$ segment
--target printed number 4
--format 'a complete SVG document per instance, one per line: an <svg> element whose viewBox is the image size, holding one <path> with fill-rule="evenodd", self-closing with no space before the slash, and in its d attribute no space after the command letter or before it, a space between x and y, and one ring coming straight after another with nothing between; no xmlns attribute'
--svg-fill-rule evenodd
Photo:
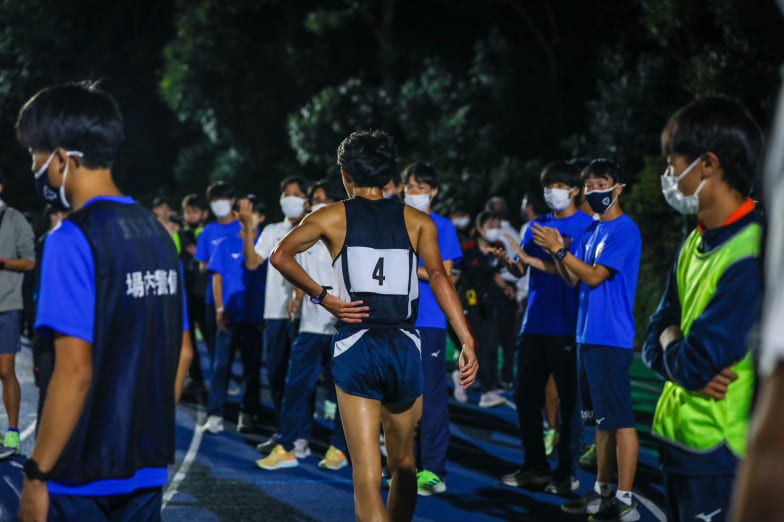
<svg viewBox="0 0 784 522"><path fill-rule="evenodd" d="M372 278L378 281L379 286L383 286L385 280L384 271L384 257L378 259L378 260L373 271Z"/></svg>

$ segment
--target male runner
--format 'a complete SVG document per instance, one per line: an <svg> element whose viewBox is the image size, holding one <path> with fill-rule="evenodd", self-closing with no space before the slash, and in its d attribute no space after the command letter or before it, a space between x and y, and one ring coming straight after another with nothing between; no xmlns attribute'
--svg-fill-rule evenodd
<svg viewBox="0 0 784 522"><path fill-rule="evenodd" d="M416 471L413 450L414 435L422 410L422 367L419 335L414 328L418 307L417 256L422 258L433 291L463 345L460 361L462 386L467 387L473 383L478 368L472 338L450 276L444 270L439 249L436 226L427 215L409 206L383 198L382 189L396 173L397 151L392 138L382 131L353 132L338 148L338 163L347 192L352 199L330 205L309 215L278 244L272 253L271 262L285 277L338 318L338 330L333 341L333 371L340 411L353 465L356 516L358 520L412 520L417 494ZM336 287L333 294L313 280L294 259L295 255L308 249L321 239L334 260ZM392 482L386 511L380 493L382 472L379 448L379 423L384 429Z"/></svg>

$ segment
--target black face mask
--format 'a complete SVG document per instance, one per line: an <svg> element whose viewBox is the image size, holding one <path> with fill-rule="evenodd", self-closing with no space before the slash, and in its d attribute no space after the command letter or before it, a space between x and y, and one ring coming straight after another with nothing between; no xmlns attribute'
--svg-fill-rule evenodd
<svg viewBox="0 0 784 522"><path fill-rule="evenodd" d="M597 214L601 215L607 212L614 204L616 200L613 197L612 193L617 184L607 190L594 190L590 192L586 192L584 196L592 210Z"/></svg>
<svg viewBox="0 0 784 522"><path fill-rule="evenodd" d="M49 180L48 168L55 155L54 150L42 167L35 174L35 184L36 192L43 201L61 211L68 211L71 207L65 195L65 183L67 176L69 165L67 161L63 175L63 181L61 187L54 187ZM66 151L66 157L72 156L83 157L83 153L76 151Z"/></svg>

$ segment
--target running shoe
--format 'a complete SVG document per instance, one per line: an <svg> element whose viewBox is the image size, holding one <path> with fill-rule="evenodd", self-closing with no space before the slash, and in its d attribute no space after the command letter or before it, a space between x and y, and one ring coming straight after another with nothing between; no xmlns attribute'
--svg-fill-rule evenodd
<svg viewBox="0 0 784 522"><path fill-rule="evenodd" d="M505 404L506 400L501 394L495 391L491 391L482 394L480 398L479 405L480 408L490 408L500 406Z"/></svg>
<svg viewBox="0 0 784 522"><path fill-rule="evenodd" d="M418 495L423 496L429 496L442 493L446 491L446 484L434 473L427 470L424 470L417 473L417 479Z"/></svg>
<svg viewBox="0 0 784 522"><path fill-rule="evenodd" d="M457 402L464 403L468 401L467 391L463 388L460 382L460 374L459 370L454 370L451 375L454 387L453 393L453 397Z"/></svg>
<svg viewBox="0 0 784 522"><path fill-rule="evenodd" d="M503 484L513 487L523 487L523 488L535 486L541 487L550 483L553 479L553 475L549 467L534 468L527 466L522 466L524 467L512 473L503 476L501 480Z"/></svg>
<svg viewBox="0 0 784 522"><path fill-rule="evenodd" d="M218 434L224 431L223 418L220 416L215 415L211 415L207 417L205 422L201 427L202 431L212 434Z"/></svg>
<svg viewBox="0 0 784 522"><path fill-rule="evenodd" d="M589 517L589 521L594 521L598 522L609 521L634 522L640 520L640 514L638 510L636 501L632 500L632 503L628 505L616 498L611 498L599 512Z"/></svg>
<svg viewBox="0 0 784 522"><path fill-rule="evenodd" d="M561 508L564 512L572 514L588 515L592 515L597 513L604 509L611 499L610 497L603 497L593 489L584 496L561 505Z"/></svg>
<svg viewBox="0 0 784 522"><path fill-rule="evenodd" d="M592 443L584 453L580 456L579 461L580 466L592 470L596 469L597 465L596 449L596 445Z"/></svg>
<svg viewBox="0 0 784 522"><path fill-rule="evenodd" d="M330 446L324 458L319 462L318 467L323 469L338 470L348 465L348 461L346 455L340 450L333 446Z"/></svg>
<svg viewBox="0 0 784 522"><path fill-rule="evenodd" d="M544 444L546 456L550 456L559 442L559 431L554 429L547 429L544 433Z"/></svg>
<svg viewBox="0 0 784 522"><path fill-rule="evenodd" d="M21 453L21 445L20 436L18 431L8 431L5 436L3 444L4 447L9 450L13 450L15 455Z"/></svg>
<svg viewBox="0 0 784 522"><path fill-rule="evenodd" d="M283 446L279 444L273 449L267 457L256 461L256 465L260 468L267 470L274 470L294 467L298 466L298 460L295 455L295 450L286 451Z"/></svg>
<svg viewBox="0 0 784 522"><path fill-rule="evenodd" d="M294 454L297 459L303 459L311 455L311 451L309 447L309 441L306 439L297 439L294 443Z"/></svg>
<svg viewBox="0 0 784 522"><path fill-rule="evenodd" d="M545 490L544 488L545 493L563 496L568 496L579 488L580 482L574 476L570 476L563 479L555 479L546 485Z"/></svg>

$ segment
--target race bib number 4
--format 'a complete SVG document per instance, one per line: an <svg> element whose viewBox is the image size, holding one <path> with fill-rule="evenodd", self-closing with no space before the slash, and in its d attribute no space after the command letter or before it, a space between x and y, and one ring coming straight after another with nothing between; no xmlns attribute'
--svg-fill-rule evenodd
<svg viewBox="0 0 784 522"><path fill-rule="evenodd" d="M383 250L364 247L347 247L347 259L348 273L352 292L381 294L386 295L408 295L411 276L412 253L408 250L400 249L387 249Z"/></svg>

